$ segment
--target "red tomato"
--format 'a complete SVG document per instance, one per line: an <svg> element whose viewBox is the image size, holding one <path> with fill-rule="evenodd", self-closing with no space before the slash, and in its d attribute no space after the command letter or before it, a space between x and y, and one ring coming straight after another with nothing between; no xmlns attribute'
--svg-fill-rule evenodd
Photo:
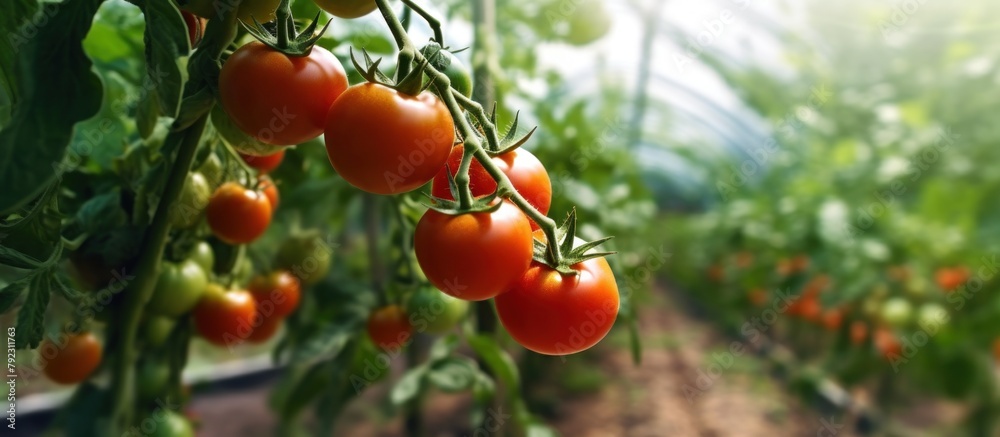
<svg viewBox="0 0 1000 437"><path fill-rule="evenodd" d="M357 188L376 194L397 194L414 190L431 180L445 164L454 142L454 123L446 106L431 93L424 92L416 96L410 96L380 84L364 83L353 86L343 93L330 108L325 133L326 145L330 161L340 176Z"/></svg>
<svg viewBox="0 0 1000 437"><path fill-rule="evenodd" d="M206 22L201 18L190 12L186 11L180 11L187 27L191 47L195 47L200 41L204 35Z"/></svg>
<svg viewBox="0 0 1000 437"><path fill-rule="evenodd" d="M254 298L249 292L242 290L234 290L226 291L218 284L210 284L206 290L205 295L194 310L194 323L199 334L209 342L219 346L232 346L240 344L244 340L248 338L253 330L262 323L262 318L256 315L256 306Z"/></svg>
<svg viewBox="0 0 1000 437"><path fill-rule="evenodd" d="M552 195L550 179L542 163L529 151L522 149L517 149L491 159L510 180L514 188L533 206L543 214L547 214L550 208ZM469 170L470 186L473 197L485 196L496 192L497 184L478 160L473 159ZM449 184L446 169L442 168L433 180L432 189L432 196L449 200L454 200ZM457 172L461 163L463 152L463 145L459 144L453 148L449 157L447 167L454 176ZM533 229L539 228L532 220L531 224Z"/></svg>
<svg viewBox="0 0 1000 437"><path fill-rule="evenodd" d="M604 258L594 258L572 266L577 274L564 275L544 264L534 262L521 278L506 292L495 298L496 310L501 323L514 339L529 350L548 355L567 355L588 349L604 338L614 324L619 308L619 296L616 281L608 263Z"/></svg>
<svg viewBox="0 0 1000 437"><path fill-rule="evenodd" d="M935 276L935 280L941 289L949 293L954 291L960 287L969 279L971 273L966 267L958 266L960 267L946 268L941 268L936 271Z"/></svg>
<svg viewBox="0 0 1000 437"><path fill-rule="evenodd" d="M299 280L288 272L280 270L267 275L253 278L248 285L248 290L253 296L256 302L258 311L266 318L277 317L284 317L292 313L297 307L300 301L301 292Z"/></svg>
<svg viewBox="0 0 1000 437"><path fill-rule="evenodd" d="M250 333L246 339L251 343L258 344L263 343L271 339L276 333L280 329L283 319L282 317L264 317L260 322Z"/></svg>
<svg viewBox="0 0 1000 437"><path fill-rule="evenodd" d="M831 331L835 331L839 329L842 324L844 316L844 311L838 308L826 311L821 316L821 323L827 330Z"/></svg>
<svg viewBox="0 0 1000 437"><path fill-rule="evenodd" d="M258 191L262 192L267 198L272 209L272 212L278 208L280 201L279 191L274 182L268 175L260 175L258 178L259 183L258 187Z"/></svg>
<svg viewBox="0 0 1000 437"><path fill-rule="evenodd" d="M78 334L65 334L63 338L58 341L46 339L39 348L39 354L44 366L43 371L52 381L62 384L74 384L87 379L100 364L102 357L102 346L90 331Z"/></svg>
<svg viewBox="0 0 1000 437"><path fill-rule="evenodd" d="M313 139L322 133L331 105L348 86L346 74L338 59L322 47L314 46L309 55L302 57L290 57L255 40L239 48L224 62L219 79L219 90L223 108L237 126L246 133L264 143L276 145L294 145Z"/></svg>
<svg viewBox="0 0 1000 437"><path fill-rule="evenodd" d="M898 338L889 329L883 328L878 328L873 333L873 342L878 352L888 360L898 357L902 352L902 346Z"/></svg>
<svg viewBox="0 0 1000 437"><path fill-rule="evenodd" d="M240 153L239 154L242 158L249 166L258 170L262 174L270 173L280 165L285 155L285 150L283 149L275 153L263 156L257 156Z"/></svg>
<svg viewBox="0 0 1000 437"><path fill-rule="evenodd" d="M750 301L753 305L758 307L763 306L766 302L768 298L768 294L766 290L760 288L749 290L748 296Z"/></svg>
<svg viewBox="0 0 1000 437"><path fill-rule="evenodd" d="M375 310L371 314L367 322L367 330L370 337L376 345L386 350L396 350L400 348L408 342L412 333L412 328L406 311L401 307L397 305L390 305Z"/></svg>
<svg viewBox="0 0 1000 437"><path fill-rule="evenodd" d="M228 244L241 244L248 243L256 239L265 232L270 223L272 212L270 200L262 193L248 189L234 182L227 182L218 188L212 196L205 211L208 224L214 235Z"/></svg>
<svg viewBox="0 0 1000 437"><path fill-rule="evenodd" d="M856 320L851 323L850 328L849 335L851 343L855 345L860 345L866 341L868 334L868 327L866 323L860 320Z"/></svg>
<svg viewBox="0 0 1000 437"><path fill-rule="evenodd" d="M414 248L418 263L430 282L442 292L461 299L475 301L489 299L507 290L510 285L524 274L532 259L533 241L529 223L525 215L514 205L503 200L500 208L491 213L485 212L451 215L429 209L418 222L414 235Z"/></svg>

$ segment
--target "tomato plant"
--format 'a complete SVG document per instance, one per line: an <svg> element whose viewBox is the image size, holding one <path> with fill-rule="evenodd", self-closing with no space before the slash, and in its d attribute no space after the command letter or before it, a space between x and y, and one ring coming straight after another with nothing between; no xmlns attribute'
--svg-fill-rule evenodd
<svg viewBox="0 0 1000 437"><path fill-rule="evenodd" d="M431 93L423 92L415 96L407 95L383 85L366 83L350 87L330 107L325 132L325 142L330 161L338 174L355 187L376 194L397 194L411 191L429 182L445 164L453 144L455 127L447 107Z"/></svg>
<svg viewBox="0 0 1000 437"><path fill-rule="evenodd" d="M215 236L224 241L234 244L251 242L264 233L270 224L272 212L271 202L265 194L258 191L248 189L236 183L228 182L221 186L212 194L206 209L206 218L209 226Z"/></svg>
<svg viewBox="0 0 1000 437"><path fill-rule="evenodd" d="M339 60L323 47L314 47L306 57L291 57L259 42L251 42L241 47L226 60L219 77L219 90L222 106L235 124L247 134L267 144L282 145L293 145L303 143L320 135L327 123L327 114L335 100L344 92L348 85L345 71ZM281 83L283 87L261 85Z"/></svg>
<svg viewBox="0 0 1000 437"><path fill-rule="evenodd" d="M530 225L524 214L509 202L503 202L495 211L453 215L430 209L422 216L414 231L414 248L420 267L431 283L443 292L460 299L474 301L489 299L502 293L526 271L531 261L533 243ZM491 254L487 258L482 254Z"/></svg>

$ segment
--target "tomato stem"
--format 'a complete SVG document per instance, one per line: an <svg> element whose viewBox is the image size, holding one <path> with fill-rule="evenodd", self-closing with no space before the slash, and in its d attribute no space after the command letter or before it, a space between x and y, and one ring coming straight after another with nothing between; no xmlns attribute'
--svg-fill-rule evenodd
<svg viewBox="0 0 1000 437"><path fill-rule="evenodd" d="M291 15L289 0L281 0L279 7L276 11L277 42L279 49L285 49L289 47L289 37L290 31L294 32L294 29L289 29L289 25L293 25L289 18Z"/></svg>

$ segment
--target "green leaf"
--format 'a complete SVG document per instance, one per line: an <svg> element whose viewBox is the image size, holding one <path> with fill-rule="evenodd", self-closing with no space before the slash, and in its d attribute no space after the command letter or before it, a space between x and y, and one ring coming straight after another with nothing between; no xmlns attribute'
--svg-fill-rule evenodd
<svg viewBox="0 0 1000 437"><path fill-rule="evenodd" d="M483 335L477 335L468 337L468 342L476 353L488 367L508 389L512 389L520 387L520 379L517 366L507 352L500 348L496 341L491 337Z"/></svg>
<svg viewBox="0 0 1000 437"><path fill-rule="evenodd" d="M390 393L390 399L393 404L398 406L406 403L415 398L420 394L423 384L423 380L428 371L427 366L421 365L410 370L402 376L392 389Z"/></svg>
<svg viewBox="0 0 1000 437"><path fill-rule="evenodd" d="M128 221L127 213L121 208L121 193L117 187L110 191L92 198L82 205L76 216L78 225L84 233L93 234L112 230L125 225Z"/></svg>
<svg viewBox="0 0 1000 437"><path fill-rule="evenodd" d="M9 284L0 290L0 313L3 313L10 309L27 287L29 283L30 277L25 277Z"/></svg>
<svg viewBox="0 0 1000 437"><path fill-rule="evenodd" d="M468 389L475 383L478 370L474 361L463 357L453 357L448 359L439 361L432 365L426 376L427 381L442 391L454 393Z"/></svg>
<svg viewBox="0 0 1000 437"><path fill-rule="evenodd" d="M48 20L38 27L36 37L13 40L14 34L6 35L4 39L10 41L17 58L17 67L14 71L15 108L10 121L0 133L0 185L8 188L0 192L0 212L9 212L35 196L62 172L75 167L75 162L62 163L75 124L94 115L100 107L102 85L98 76L91 71L92 62L85 55L81 43L90 28L101 0L75 0L70 2L46 5ZM23 0L15 3L23 7ZM3 16L9 13L6 7Z"/></svg>
<svg viewBox="0 0 1000 437"><path fill-rule="evenodd" d="M39 267L47 260L52 260L60 239L60 233L62 229L61 216L58 211L58 200L55 195L58 190L58 185L51 185L32 206L30 210L24 213L23 217L18 214L8 217L6 222L0 225L0 262L14 267L30 269Z"/></svg>
<svg viewBox="0 0 1000 437"><path fill-rule="evenodd" d="M46 277L51 273L41 272L32 277L25 302L18 313L16 325L16 330L23 340L18 342L17 349L35 349L44 337L44 317L50 298L50 283Z"/></svg>
<svg viewBox="0 0 1000 437"><path fill-rule="evenodd" d="M428 356L428 362L432 362L444 359L453 353L458 344L458 338L456 334L449 334L449 335L442 337L433 344Z"/></svg>
<svg viewBox="0 0 1000 437"><path fill-rule="evenodd" d="M27 42L27 34L37 31L37 26L32 18L38 9L38 3L34 0L11 0L4 3L4 13L0 15L0 29L6 29L4 37L0 39L0 96L4 96L0 101L0 127L6 124L10 116L10 108L19 101L18 89L15 83L15 71L20 51Z"/></svg>
<svg viewBox="0 0 1000 437"><path fill-rule="evenodd" d="M146 86L151 86L155 93L159 102L160 114L170 117L176 117L180 108L184 85L187 78L186 71L178 61L182 56L186 56L190 50L187 27L175 3L170 1L149 1L145 6L146 31L144 36L147 77Z"/></svg>
<svg viewBox="0 0 1000 437"><path fill-rule="evenodd" d="M544 424L536 422L528 424L525 428L525 437L556 437L559 435L552 428Z"/></svg>
<svg viewBox="0 0 1000 437"><path fill-rule="evenodd" d="M324 358L331 359L337 356L342 352L349 341L358 331L359 324L357 320L351 320L332 323L323 327L319 332L294 351L291 356L291 362L301 363L310 361L319 358Z"/></svg>

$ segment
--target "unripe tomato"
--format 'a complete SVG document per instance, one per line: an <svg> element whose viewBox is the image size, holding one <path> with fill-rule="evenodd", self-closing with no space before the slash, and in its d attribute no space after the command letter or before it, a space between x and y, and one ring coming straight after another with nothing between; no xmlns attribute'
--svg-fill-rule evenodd
<svg viewBox="0 0 1000 437"><path fill-rule="evenodd" d="M901 297L892 297L884 302L882 306L880 315L882 321L891 327L903 327L911 321L912 313L912 306L909 301Z"/></svg>
<svg viewBox="0 0 1000 437"><path fill-rule="evenodd" d="M258 170L262 174L269 173L278 167L283 160L286 151L284 149L272 154L261 156L252 155L243 153L238 153L247 164L249 166Z"/></svg>
<svg viewBox="0 0 1000 437"><path fill-rule="evenodd" d="M227 182L218 188L212 196L206 209L206 217L213 234L221 240L229 244L244 244L254 241L264 233L269 226L272 213L270 201L263 193L248 189L234 182Z"/></svg>
<svg viewBox="0 0 1000 437"><path fill-rule="evenodd" d="M359 189L376 194L398 194L414 190L430 181L445 164L454 142L454 123L446 106L431 93L423 92L416 96L409 96L380 84L364 83L350 87L330 107L325 133L325 140L329 158L336 171L348 182Z"/></svg>
<svg viewBox="0 0 1000 437"><path fill-rule="evenodd" d="M78 334L65 333L64 337L55 341L47 338L41 345L38 351L43 364L43 371L52 381L62 384L75 384L87 379L100 364L102 357L102 346L90 331Z"/></svg>
<svg viewBox="0 0 1000 437"><path fill-rule="evenodd" d="M151 314L173 317L178 317L190 311L201 299L208 283L208 278L204 270L196 261L189 259L177 264L168 262L161 263L160 271L153 294L146 306Z"/></svg>
<svg viewBox="0 0 1000 437"><path fill-rule="evenodd" d="M155 427L148 436L151 437L194 437L195 433L190 423L184 416L169 410L159 410L156 415L144 420L154 421Z"/></svg>
<svg viewBox="0 0 1000 437"><path fill-rule="evenodd" d="M207 204L212 193L210 185L202 173L192 172L187 175L181 194L176 203L170 206L169 215L169 219L172 227L176 228L185 229L190 228L198 223Z"/></svg>
<svg viewBox="0 0 1000 437"><path fill-rule="evenodd" d="M155 347L162 346L167 340L176 323L174 319L162 316L147 316L141 328L144 338L148 345Z"/></svg>
<svg viewBox="0 0 1000 437"><path fill-rule="evenodd" d="M322 134L327 122L327 114L335 100L347 89L348 83L345 70L337 58L324 48L315 45L307 56L297 57L288 56L255 40L239 48L227 59L221 70L219 80L219 91L223 108L237 126L247 134L264 143L278 145L293 145L303 143Z"/></svg>
<svg viewBox="0 0 1000 437"><path fill-rule="evenodd" d="M569 44L580 46L588 44L601 38L608 33L611 26L611 16L606 10L601 0L586 0L577 4L569 17L569 31L566 36L566 40Z"/></svg>
<svg viewBox="0 0 1000 437"><path fill-rule="evenodd" d="M198 241L192 249L187 258L198 264L206 275L213 271L215 259L214 251L209 243L205 241Z"/></svg>
<svg viewBox="0 0 1000 437"><path fill-rule="evenodd" d="M258 325L253 328L247 339L250 343L257 344L264 343L273 338L281 326L281 324L284 319L281 317L270 316L272 317L263 317Z"/></svg>
<svg viewBox="0 0 1000 437"><path fill-rule="evenodd" d="M445 56L449 57L449 66L443 71L450 79L451 87L467 97L471 97L473 90L473 79L471 73L459 59L450 52L445 51Z"/></svg>
<svg viewBox="0 0 1000 437"><path fill-rule="evenodd" d="M367 322L367 331L374 344L383 349L388 351L397 350L409 342L413 329L410 323L406 312L399 305L390 305L377 309L371 313Z"/></svg>
<svg viewBox="0 0 1000 437"><path fill-rule="evenodd" d="M290 272L304 285L312 285L324 278L329 270L333 251L332 247L324 240L318 232L308 232L297 235L292 235L282 243L276 255L275 266Z"/></svg>
<svg viewBox="0 0 1000 437"><path fill-rule="evenodd" d="M169 367L165 362L148 359L142 361L139 366L137 377L137 392L139 399L150 400L156 399L163 394L169 381L170 371Z"/></svg>
<svg viewBox="0 0 1000 437"><path fill-rule="evenodd" d="M248 285L248 290L253 296L259 313L266 318L276 317L281 318L291 314L299 305L301 292L299 280L287 271L278 270L267 275L254 277Z"/></svg>
<svg viewBox="0 0 1000 437"><path fill-rule="evenodd" d="M413 294L407 303L407 310L409 314L409 319L416 332L423 332L431 334L443 334L453 329L467 314L469 303L465 301L433 289L420 289Z"/></svg>
<svg viewBox="0 0 1000 437"><path fill-rule="evenodd" d="M204 296L197 306L194 311L194 321L196 329L201 336L211 343L220 346L231 346L240 344L248 337L254 328L255 324L259 325L261 319L256 315L256 306L254 298L249 292L242 290L234 290L226 291L222 286L215 284L209 284Z"/></svg>
<svg viewBox="0 0 1000 437"><path fill-rule="evenodd" d="M950 316L947 310L942 306L936 303L930 302L932 303L926 303L920 307L917 318L919 327L928 331L935 331L950 320Z"/></svg>
<svg viewBox="0 0 1000 437"><path fill-rule="evenodd" d="M562 274L549 266L533 261L528 270L504 293L495 298L496 308L500 322L514 339L527 349L546 355L567 355L588 349L603 339L613 326L619 310L619 296L616 281L608 263L604 258L594 258L572 266L577 274Z"/></svg>
<svg viewBox="0 0 1000 437"><path fill-rule="evenodd" d="M215 154L213 153L208 155L204 162L198 167L197 171L203 175L210 186L211 190L215 190L224 180L224 169L220 158Z"/></svg>
<svg viewBox="0 0 1000 437"><path fill-rule="evenodd" d="M377 6L374 0L316 0L316 4L322 9L337 17L348 19L358 18L368 14L377 9Z"/></svg>
<svg viewBox="0 0 1000 437"><path fill-rule="evenodd" d="M262 192L267 198L272 208L272 212L278 208L280 201L280 196L279 191L274 182L268 175L259 175L258 180L259 184L258 191Z"/></svg>
<svg viewBox="0 0 1000 437"><path fill-rule="evenodd" d="M520 148L491 159L508 178L515 189L534 207L544 215L548 213L551 204L552 192L550 179L544 166L531 152ZM448 181L448 170L454 177L460 166L463 153L463 145L458 145L452 149L446 168L442 168L434 178L431 192L434 197L450 200L454 200ZM473 159L469 168L470 188L473 197L485 196L496 192L497 184L478 160ZM531 221L532 229L538 229L538 225Z"/></svg>
<svg viewBox="0 0 1000 437"><path fill-rule="evenodd" d="M414 249L419 265L431 284L447 294L465 300L477 301L492 298L505 291L524 274L531 262L533 251L533 240L528 219L517 207L506 201L502 201L500 208L493 212L480 212L452 215L429 209L418 222L414 234Z"/></svg>
<svg viewBox="0 0 1000 437"><path fill-rule="evenodd" d="M240 20L252 24L254 19L261 23L272 21L276 18L275 12L280 4L280 0L243 0L230 2L215 0L177 0L183 10L189 11L201 17L208 19L215 19L220 13L224 14L230 12L238 7L237 16Z"/></svg>

